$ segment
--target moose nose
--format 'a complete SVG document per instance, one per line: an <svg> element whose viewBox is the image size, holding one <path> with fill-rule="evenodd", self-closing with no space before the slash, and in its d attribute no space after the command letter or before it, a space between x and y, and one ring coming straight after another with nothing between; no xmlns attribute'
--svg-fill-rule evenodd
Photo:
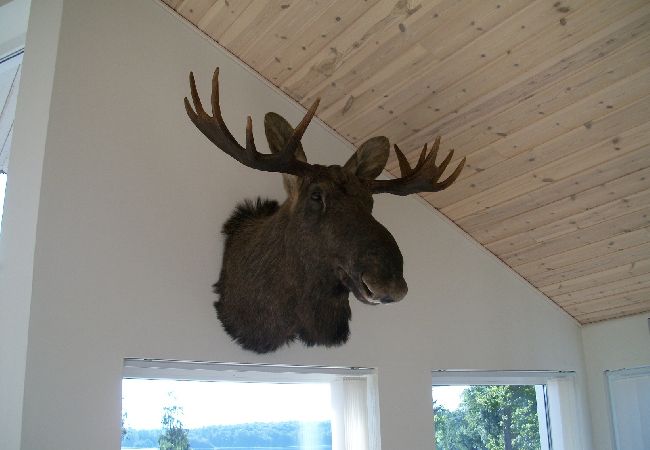
<svg viewBox="0 0 650 450"><path fill-rule="evenodd" d="M382 303L387 303L398 302L402 300L406 295L408 291L408 287L404 279L400 278L391 284L391 288L387 296L385 297L386 301L382 299Z"/></svg>
<svg viewBox="0 0 650 450"><path fill-rule="evenodd" d="M388 281L379 280L375 280L370 276L364 275L362 278L363 282L374 300L384 304L399 302L406 296L408 289L406 282L402 277Z"/></svg>

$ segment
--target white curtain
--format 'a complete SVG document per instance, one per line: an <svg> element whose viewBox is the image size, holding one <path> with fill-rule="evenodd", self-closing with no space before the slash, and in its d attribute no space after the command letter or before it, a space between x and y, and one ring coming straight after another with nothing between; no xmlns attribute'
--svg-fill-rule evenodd
<svg viewBox="0 0 650 450"><path fill-rule="evenodd" d="M650 449L650 367L640 367L642 368L625 369L605 372L609 392L614 446L616 450Z"/></svg>
<svg viewBox="0 0 650 450"><path fill-rule="evenodd" d="M549 441L549 430L547 420L545 385L536 384L535 387L538 420L540 439L540 450L550 450L551 448Z"/></svg>
<svg viewBox="0 0 650 450"><path fill-rule="evenodd" d="M343 377L340 379L332 382L332 406L335 412L335 416L332 425L333 450L369 450L368 395L368 385L365 377Z"/></svg>
<svg viewBox="0 0 650 450"><path fill-rule="evenodd" d="M552 448L555 450L575 450L582 449L581 438L579 432L577 409L577 399L573 376L553 379L547 381L547 386L548 406L551 425L551 432Z"/></svg>

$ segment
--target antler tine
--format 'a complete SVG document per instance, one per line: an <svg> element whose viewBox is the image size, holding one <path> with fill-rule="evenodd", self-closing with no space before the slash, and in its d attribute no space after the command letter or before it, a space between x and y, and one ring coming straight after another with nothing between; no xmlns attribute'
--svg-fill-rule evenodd
<svg viewBox="0 0 650 450"><path fill-rule="evenodd" d="M418 162L414 168L411 167L402 151L395 145L394 145L400 168L401 177L393 180L375 180L369 181L369 187L372 193L391 193L397 195L407 195L420 192L433 192L445 189L451 185L457 178L460 174L465 164L465 159L464 157L452 174L442 182L438 182L438 180L450 162L455 151L451 150L439 166L436 166L435 162L440 145L440 137L438 136L435 141L430 152L427 155L427 145L425 144L420 154Z"/></svg>
<svg viewBox="0 0 650 450"><path fill-rule="evenodd" d="M213 72L212 85L211 100L213 115L215 118L219 118L221 122L223 121L220 107L219 96L219 67L216 67L214 73Z"/></svg>
<svg viewBox="0 0 650 450"><path fill-rule="evenodd" d="M463 158L452 174L444 181L439 183L436 183L434 191L440 191L445 189L453 183L457 179L465 165L466 159L464 156Z"/></svg>
<svg viewBox="0 0 650 450"><path fill-rule="evenodd" d="M435 167L435 161L436 161L440 145L440 136L437 136L432 147L431 151L428 156L424 162L428 167ZM439 173L443 172L439 169Z"/></svg>
<svg viewBox="0 0 650 450"><path fill-rule="evenodd" d="M193 110L186 96L184 101L187 114L198 129L211 141L218 147L226 153L241 162L241 159L244 155L250 159L250 155L245 155L245 149L240 146L230 132L224 122L221 113L219 105L219 83L218 81L219 69L217 68L214 73L212 83L212 101L213 117L209 116L204 109L196 87L195 77L192 71L189 76L191 96L194 106ZM251 150L256 152L254 146Z"/></svg>
<svg viewBox="0 0 650 450"><path fill-rule="evenodd" d="M195 125L207 138L228 155L247 166L258 170L291 174L299 176L303 176L315 170L314 166L299 160L295 156L295 150L299 143L318 106L319 100L314 103L296 129L282 152L275 154L262 154L257 151L255 146L252 128L252 120L250 116L247 117L246 131L246 148L242 147L232 135L224 122L220 108L219 91L219 68L216 68L213 75L211 100L212 116L208 115L203 108L196 86L194 75L190 71L190 88L194 109L186 97L184 101L188 116Z"/></svg>
<svg viewBox="0 0 650 450"><path fill-rule="evenodd" d="M394 145L394 149L399 163L400 171L402 177L410 175L413 169L411 168L409 163L407 159L403 153L395 143Z"/></svg>
<svg viewBox="0 0 650 450"><path fill-rule="evenodd" d="M246 135L246 148L248 151L257 153L254 141L254 138L252 128L252 120L251 116L247 116Z"/></svg>
<svg viewBox="0 0 650 450"><path fill-rule="evenodd" d="M397 144L394 144L394 148L398 161L400 169L401 176L404 177L409 175L413 172L419 170L422 166L429 158L427 155L427 144L425 143L419 157L418 161L413 169L409 164L408 160L403 153L399 148ZM430 152L429 156L432 154Z"/></svg>
<svg viewBox="0 0 650 450"><path fill-rule="evenodd" d="M295 129L292 135L286 144L283 150L276 155L279 157L295 159L295 152L309 124L314 116L320 102L320 97L318 97L311 106L301 121Z"/></svg>
<svg viewBox="0 0 650 450"><path fill-rule="evenodd" d="M432 152L429 153L429 156L427 156L427 144L425 143L422 150L421 151L418 161L414 169L412 170L419 170L431 155L431 153L433 153L435 149L432 149ZM434 159L435 161L435 157L434 155Z"/></svg>
<svg viewBox="0 0 650 450"><path fill-rule="evenodd" d="M442 162L438 167L438 174L440 177L444 171L453 157L454 151L452 148L448 153L448 154Z"/></svg>
<svg viewBox="0 0 650 450"><path fill-rule="evenodd" d="M295 146L301 139L309 124L313 118L318 107L320 102L320 97L318 97L313 103L299 124L295 129L293 134L288 143L287 146Z"/></svg>

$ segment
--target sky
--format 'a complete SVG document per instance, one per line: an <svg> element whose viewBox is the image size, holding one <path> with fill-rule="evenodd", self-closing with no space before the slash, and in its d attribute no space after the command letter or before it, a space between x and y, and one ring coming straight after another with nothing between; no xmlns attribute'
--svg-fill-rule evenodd
<svg viewBox="0 0 650 450"><path fill-rule="evenodd" d="M330 386L326 383L310 383L288 384L226 382L125 379L122 384L123 410L127 412L126 427L137 429L160 429L163 407L173 405L182 406L184 414L181 419L184 427L190 429L212 425L231 424L251 422L275 422L299 420L310 421L331 420Z"/></svg>
<svg viewBox="0 0 650 450"><path fill-rule="evenodd" d="M444 406L448 410L452 411L457 409L459 407L461 400L462 392L470 386L432 386L432 399L438 402L436 404Z"/></svg>

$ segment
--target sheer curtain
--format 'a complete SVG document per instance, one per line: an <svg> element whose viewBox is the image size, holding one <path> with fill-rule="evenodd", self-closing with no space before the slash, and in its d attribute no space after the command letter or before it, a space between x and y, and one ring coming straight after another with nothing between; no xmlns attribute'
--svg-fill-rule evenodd
<svg viewBox="0 0 650 450"><path fill-rule="evenodd" d="M552 448L555 450L564 450L583 449L579 432L577 409L577 402L574 377L569 376L552 379L547 380L548 409L551 422L551 432Z"/></svg>
<svg viewBox="0 0 650 450"><path fill-rule="evenodd" d="M624 369L605 372L610 401L611 420L613 433L614 448L618 450L637 449L650 449L650 366L636 368Z"/></svg>
<svg viewBox="0 0 650 450"><path fill-rule="evenodd" d="M332 435L333 443L332 450L369 450L369 426L368 403L368 383L366 377L343 377L332 382L332 406L334 410L334 418L332 422Z"/></svg>

